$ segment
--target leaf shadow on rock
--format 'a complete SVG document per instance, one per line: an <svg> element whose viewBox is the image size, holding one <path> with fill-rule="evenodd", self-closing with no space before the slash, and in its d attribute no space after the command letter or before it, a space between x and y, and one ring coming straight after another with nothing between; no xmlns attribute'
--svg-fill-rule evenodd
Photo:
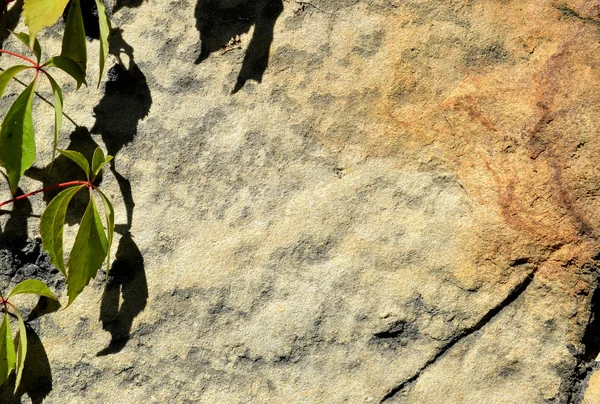
<svg viewBox="0 0 600 404"><path fill-rule="evenodd" d="M123 30L114 28L109 35L109 53L117 57L118 62L108 70L104 96L94 110L96 121L91 130L91 134L100 134L110 155L116 156L123 147L133 141L136 135L139 122L148 115L152 102L151 94L146 77L135 62L134 55L134 49L123 39ZM110 168L115 168L112 162Z"/></svg>
<svg viewBox="0 0 600 404"><path fill-rule="evenodd" d="M134 61L134 49L123 39L123 31L119 29L111 30L109 41L109 52L117 57L117 63L109 69L104 95L94 110L96 119L91 131L84 127L78 127L71 134L68 149L80 152L89 160L98 146L91 134L100 134L109 154L118 158L118 154L123 147L134 140L137 133L139 121L148 115L152 102L151 94L145 76ZM119 352L126 344L129 339L133 320L146 306L148 294L143 258L130 233L135 205L130 182L116 170L115 160L111 160L109 168L116 179L124 202L127 220L125 224L117 225L116 230L121 236L106 288L102 298L100 319L104 329L112 335L109 346L100 351L97 355L105 355ZM73 178L73 173L84 176L79 166L60 154L52 163L43 168L33 167L26 172L26 176L43 182L44 187L81 178ZM84 191L74 197L69 206L66 222L71 225L78 223L88 203L88 197ZM44 193L44 199L47 203L62 190L51 190Z"/></svg>
<svg viewBox="0 0 600 404"><path fill-rule="evenodd" d="M245 53L241 68L231 94L237 93L249 79L260 83L268 65L271 45L273 40L275 23L283 10L283 0L198 0L195 10L196 27L200 34L200 53L195 63L199 64L208 58L212 52L225 50L236 37L249 31L254 24L254 32Z"/></svg>
<svg viewBox="0 0 600 404"><path fill-rule="evenodd" d="M27 243L28 235L28 228L27 221L33 214L31 202L26 198L12 203L12 210L1 210L0 215L10 215L4 227L0 233L0 246L5 246L14 249L20 249ZM24 194L20 187L18 188L14 197L17 197Z"/></svg>
<svg viewBox="0 0 600 404"><path fill-rule="evenodd" d="M125 7L130 8L136 8L140 6L145 1L143 0L117 0L115 5L112 10L113 13L116 12Z"/></svg>
<svg viewBox="0 0 600 404"><path fill-rule="evenodd" d="M0 48L4 42L10 35L10 31L14 31L18 24L22 13L23 5L23 0L16 0L12 6L3 1L0 4Z"/></svg>
<svg viewBox="0 0 600 404"><path fill-rule="evenodd" d="M82 18L83 20L85 33L88 38L98 40L100 36L100 33L98 19L98 13L96 4L94 0L80 0L81 12ZM71 0L64 9L63 16L63 22L66 22L67 17L69 9L71 5Z"/></svg>
<svg viewBox="0 0 600 404"><path fill-rule="evenodd" d="M117 180L125 204L127 221L125 225L116 225L116 232L121 235L114 262L111 267L105 291L102 298L100 316L103 328L111 334L111 342L96 355L101 356L120 352L129 341L133 320L145 309L148 298L148 291L143 257L130 232L133 218L134 202L130 181L117 172L114 159L110 164L110 169ZM152 103L152 99L146 78L135 62L133 49L123 38L123 30L113 29L109 38L109 52L117 57L118 62L109 71L104 96L94 109L96 120L91 132L100 134L106 146L108 154L116 156L124 146L133 141L137 133L139 121L148 115Z"/></svg>
<svg viewBox="0 0 600 404"><path fill-rule="evenodd" d="M21 404L23 395L27 394L31 400L31 404L41 404L47 396L52 391L52 378L51 369L47 354L43 345L38 335L31 327L26 326L27 338L27 352L23 374L19 388L15 395L14 390L16 381L14 371L7 382L0 386L0 402L4 404Z"/></svg>
<svg viewBox="0 0 600 404"><path fill-rule="evenodd" d="M103 328L111 334L111 340L108 346L98 352L96 356L103 356L120 352L125 346L130 338L133 321L145 308L148 297L148 290L144 268L144 261L142 255L129 232L124 232L120 240L115 260L112 265L107 285L101 302L100 317ZM122 301L119 305L120 297L122 295Z"/></svg>

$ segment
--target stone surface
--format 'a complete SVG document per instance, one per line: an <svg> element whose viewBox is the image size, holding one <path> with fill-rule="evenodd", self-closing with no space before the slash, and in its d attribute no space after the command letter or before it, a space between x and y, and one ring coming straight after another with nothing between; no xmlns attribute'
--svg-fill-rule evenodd
<svg viewBox="0 0 600 404"><path fill-rule="evenodd" d="M600 403L600 372L595 372L590 378L588 383L583 402L585 404L596 404Z"/></svg>
<svg viewBox="0 0 600 404"><path fill-rule="evenodd" d="M39 318L32 327L40 353L22 398L46 396L45 403L275 402L288 403L394 402L403 403L582 403L585 387L597 381L587 373L600 350L598 264L600 217L600 138L597 134L600 115L600 1L342 0L225 2L109 1L114 25L107 83L75 92L71 84L65 92L65 111L80 128L66 122L60 145L89 153L97 143L116 156L114 172L106 171L102 185L115 201L119 235L109 288L102 298L103 279L96 280L69 309ZM68 162L58 161L51 174L43 170L50 161L51 108L38 101L36 120L40 151L38 163L22 184L25 190L56 182L70 174ZM22 219L22 213L41 214L45 198L38 198L14 214L1 216L4 236L37 237L38 218ZM41 38L49 53L59 50L58 35L50 29ZM97 52L97 41L91 41L90 52ZM40 87L41 94L50 97L48 87ZM92 66L89 82L98 75Z"/></svg>

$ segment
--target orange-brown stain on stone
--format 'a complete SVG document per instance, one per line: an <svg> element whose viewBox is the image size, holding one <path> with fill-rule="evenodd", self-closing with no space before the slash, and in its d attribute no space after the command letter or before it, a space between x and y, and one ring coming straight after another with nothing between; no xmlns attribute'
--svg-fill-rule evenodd
<svg viewBox="0 0 600 404"><path fill-rule="evenodd" d="M600 33L598 26L576 18L568 18L556 2L515 2L502 6L486 2L486 7L511 16L510 22L500 17L493 22L494 11L487 11L488 23L505 39L505 48L511 50L505 64L485 66L465 66L459 52L427 58L404 60L397 44L401 42L402 30L398 30L397 37L388 37L389 67L385 81L391 83L371 112L381 126L378 135L367 135L365 144L366 154L373 156L391 155L399 150L390 148L390 144L401 145L401 157L415 160L435 162L438 169L455 171L471 196L483 205L496 208L510 228L523 233L527 240L546 247L585 242L594 243L600 219L598 214L588 214L598 207L597 200L582 199L578 190L581 174L571 168L571 152L568 145L580 137L587 147L600 156L600 141L588 138L590 133L577 133L576 117L599 112L588 107L600 101L600 95L589 89L600 87L600 63L598 40ZM407 73L421 71L420 78L432 84L430 90L416 83ZM571 122L557 126L557 117L570 117ZM589 14L598 8L597 4L584 6ZM396 95L399 86L405 93L401 98ZM468 53L468 44L462 43L463 51ZM411 95L410 91L422 92Z"/></svg>
<svg viewBox="0 0 600 404"><path fill-rule="evenodd" d="M563 287L568 295L584 293L589 290L589 281L578 272L599 249L596 239L600 222L600 156L600 140L596 126L600 119L600 64L600 28L595 24L565 15L559 3L552 1L501 2L483 1L477 10L470 6L458 11L454 21L429 21L417 26L416 12L409 6L401 6L396 16L387 20L378 61L361 67L359 59L352 63L361 76L347 90L348 105L335 116L327 116L325 128L317 137L323 145L341 155L353 153L354 158L385 157L395 159L399 169L427 170L454 173L470 198L480 207L471 227L460 236L462 248L457 254L453 276L464 285L507 282L509 277L523 275L536 267L540 276ZM473 48L486 48L488 42L505 50L503 58L472 58ZM343 123L345 114L359 114L365 118L355 135L349 135ZM592 6L583 4L582 15L594 15L598 1ZM528 265L511 266L520 257L527 258ZM341 85L332 91L343 97L344 91ZM430 51L440 45L445 54Z"/></svg>
<svg viewBox="0 0 600 404"><path fill-rule="evenodd" d="M326 99L316 107L315 137L323 146L352 164L373 157L395 159L399 170L426 170L457 174L458 181L479 209L472 226L462 236L462 261L471 264L459 270L462 278L499 280L504 272L500 268L493 273L492 267L505 268L517 257L527 257L530 264L547 267L539 273L549 275L568 271L590 260L598 246L595 240L600 226L600 138L596 125L600 120L600 26L594 21L599 2L567 2L575 16L565 12L565 2L550 1L499 2L490 0L476 3L442 1L439 7L449 7L451 13L433 13L423 18L417 4L401 4L394 15L383 18L380 28L385 34L376 55L367 60L350 55L337 68L355 74L354 79L333 83L320 93L347 102L336 110L322 114ZM564 256L564 264L541 264ZM530 267L522 266L511 270L528 271ZM565 251L579 255L575 261Z"/></svg>

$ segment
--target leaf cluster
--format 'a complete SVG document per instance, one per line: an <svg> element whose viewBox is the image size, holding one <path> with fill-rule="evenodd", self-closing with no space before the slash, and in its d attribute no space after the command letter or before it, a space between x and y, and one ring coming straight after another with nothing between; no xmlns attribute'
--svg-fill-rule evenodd
<svg viewBox="0 0 600 404"><path fill-rule="evenodd" d="M33 107L36 88L42 75L48 80L53 94L54 120L53 161L57 152L76 163L85 173L86 181L73 181L55 185L49 188L64 188L47 206L41 218L40 227L43 248L48 254L52 263L66 278L68 301L66 308L72 303L106 261L108 278L110 251L114 236L115 223L113 206L105 194L99 190L95 182L101 171L113 158L104 154L100 147L96 149L90 163L81 153L71 150L61 150L57 148L61 130L64 100L62 87L51 73L56 69L64 72L74 80L78 89L87 83L88 54L80 0L24 0L23 15L28 32L13 32L14 37L26 46L29 56L0 49L0 53L5 53L27 63L7 67L0 75L0 99L9 83L25 70L33 70L35 75L9 107L0 125L0 167L4 168L10 190L15 195L21 178L36 160L36 146L33 119ZM20 384L27 348L26 327L21 315L11 300L13 296L21 294L34 294L57 300L55 296L42 281L30 279L20 283L4 298L0 291L0 308L4 314L0 327L0 384L5 383L14 370L16 377L16 389ZM73 245L66 261L63 238L65 222L69 205L75 195L84 190L88 191L89 201L80 223ZM62 41L61 54L45 59L37 35L42 29L54 25L63 14L69 3ZM98 86L103 74L108 51L108 38L111 27L107 12L102 0L94 0L97 8L100 35L99 72ZM18 340L12 337L11 317L18 326ZM3 202L0 206L45 190L43 189Z"/></svg>
<svg viewBox="0 0 600 404"><path fill-rule="evenodd" d="M5 168L12 194L16 192L20 179L26 170L33 165L36 155L36 148L32 115L34 94L40 73L47 78L52 88L55 112L54 135L54 149L56 149L62 123L63 103L62 89L55 78L49 73L50 68L56 68L65 72L75 80L78 88L86 83L87 59L87 47L80 0L71 0L67 16L60 55L49 58L46 62L41 63L42 49L36 36L41 29L54 24L63 13L70 0L24 0L23 12L25 21L30 33L13 33L15 37L24 43L35 56L35 60L10 52L5 52L27 61L29 65L16 65L5 70L0 76L0 98L8 83L18 74L27 69L34 69L36 73L34 78L11 105L2 122L0 129L0 166ZM110 22L104 4L99 0L95 0L98 11L100 35L100 53L99 57L100 77L102 76L108 51L108 38L110 30Z"/></svg>
<svg viewBox="0 0 600 404"><path fill-rule="evenodd" d="M14 287L5 299L0 292L0 303L4 312L3 320L0 326L0 384L6 383L13 370L16 374L15 393L20 385L27 351L27 343L25 323L19 311L11 301L12 297L22 294L32 294L49 298L58 301L56 297L42 281L32 279L23 281ZM16 348L12 333L10 318L10 313L16 317L18 325L18 340Z"/></svg>
<svg viewBox="0 0 600 404"><path fill-rule="evenodd" d="M106 259L108 275L110 250L114 234L114 209L107 196L92 183L103 167L111 160L113 156L105 156L101 149L97 148L93 156L92 165L78 152L66 150L57 150L62 154L76 163L83 169L87 177L87 184L75 185L64 190L55 197L48 205L42 216L40 230L44 250L48 251L52 264L65 275L69 300L67 308L95 275ZM76 194L83 189L88 189L90 198L89 202L82 219L69 257L65 265L63 246L63 232L66 214L69 203ZM104 208L106 227L103 223L94 193L99 195Z"/></svg>

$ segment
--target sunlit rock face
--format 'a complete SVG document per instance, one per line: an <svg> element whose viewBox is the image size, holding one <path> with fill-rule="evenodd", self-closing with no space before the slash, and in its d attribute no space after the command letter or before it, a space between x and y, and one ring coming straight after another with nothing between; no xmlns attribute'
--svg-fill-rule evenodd
<svg viewBox="0 0 600 404"><path fill-rule="evenodd" d="M46 395L46 403L198 403L547 403L591 402L598 391L595 359L600 350L600 292L596 293L600 227L600 1L453 1L315 0L308 2L273 0L124 1L107 1L114 23L107 74L99 88L65 89L65 112L80 126L77 130L66 121L60 145L89 152L98 144L116 157L114 167L106 170L101 183L116 206L118 236L107 291L100 276L67 310L44 316L32 325L45 366L32 375L22 397ZM40 101L35 107L40 156L23 188L34 189L47 180L41 169L49 165L53 111ZM51 54L61 49L57 31L48 31L39 38ZM19 237L37 237L38 219L30 216L19 229ZM45 204L41 197L27 208L36 216ZM0 217L5 235L11 232L9 215ZM89 40L90 55L97 55L98 41ZM93 83L98 71L92 62L88 82ZM51 98L50 87L40 87L41 93Z"/></svg>

